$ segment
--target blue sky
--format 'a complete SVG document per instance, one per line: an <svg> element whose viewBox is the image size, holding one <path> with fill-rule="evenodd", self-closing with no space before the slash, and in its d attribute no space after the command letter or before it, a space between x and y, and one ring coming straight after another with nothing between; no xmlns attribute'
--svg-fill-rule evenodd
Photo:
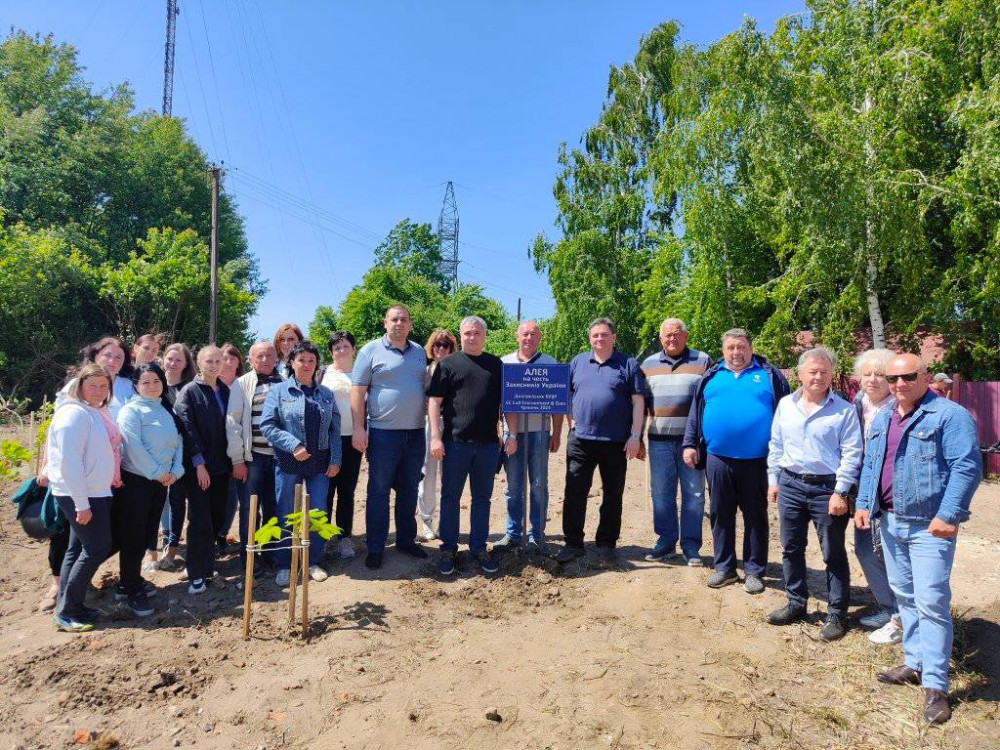
<svg viewBox="0 0 1000 750"><path fill-rule="evenodd" d="M748 15L770 30L778 17L802 10L803 3L784 0L673 2L563 0L546 2L348 2L291 0L180 0L173 110L212 159L226 163L224 189L238 200L250 243L270 288L252 324L265 337L289 319L305 327L319 304L337 305L371 265L374 247L401 218L436 225L447 180L454 181L460 217L460 280L479 283L513 313L521 296L525 317L546 317L555 309L546 280L535 273L526 251L539 231L555 237L553 187L559 143L575 144L601 111L609 67L632 59L641 36L665 20L679 20L684 40L704 45L737 28ZM0 24L48 34L77 47L88 78L98 89L127 80L135 90L138 108L160 110L166 2L155 0L5 0Z"/></svg>

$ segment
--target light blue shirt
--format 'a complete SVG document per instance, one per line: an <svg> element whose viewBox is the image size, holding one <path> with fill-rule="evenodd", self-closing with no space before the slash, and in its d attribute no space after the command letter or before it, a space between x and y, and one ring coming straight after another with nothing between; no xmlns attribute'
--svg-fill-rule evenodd
<svg viewBox="0 0 1000 750"><path fill-rule="evenodd" d="M767 463L769 484L776 487L781 468L802 474L836 475L835 491L840 494L848 492L858 479L861 467L863 440L856 409L853 405L836 395L831 388L820 408L807 415L802 400L800 389L780 400L772 423Z"/></svg>
<svg viewBox="0 0 1000 750"><path fill-rule="evenodd" d="M159 399L151 399L135 396L119 411L117 422L122 433L124 449L121 466L124 470L151 480L159 479L164 473L170 473L179 479L183 474L183 441L176 427L173 415L168 412Z"/></svg>
<svg viewBox="0 0 1000 750"><path fill-rule="evenodd" d="M386 335L363 346L359 352L352 371L352 386L367 386L367 407L369 427L386 430L424 430L426 408L425 391L426 353L420 345L408 340L405 349L400 349L392 345Z"/></svg>

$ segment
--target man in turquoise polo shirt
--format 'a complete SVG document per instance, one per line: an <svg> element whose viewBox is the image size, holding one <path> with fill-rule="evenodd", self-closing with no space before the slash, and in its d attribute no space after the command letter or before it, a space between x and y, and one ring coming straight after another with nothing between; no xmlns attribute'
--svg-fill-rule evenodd
<svg viewBox="0 0 1000 750"><path fill-rule="evenodd" d="M789 386L783 374L762 356L754 354L749 334L745 329L733 328L722 335L723 361L712 366L698 383L683 442L683 460L690 468L704 466L711 497L710 515L713 537L714 569L707 582L710 587L717 588L737 581L735 540L737 508L742 511L744 522L743 554L745 575L744 588L751 595L763 592L763 577L768 560L767 459L772 420L778 401L789 393Z"/></svg>

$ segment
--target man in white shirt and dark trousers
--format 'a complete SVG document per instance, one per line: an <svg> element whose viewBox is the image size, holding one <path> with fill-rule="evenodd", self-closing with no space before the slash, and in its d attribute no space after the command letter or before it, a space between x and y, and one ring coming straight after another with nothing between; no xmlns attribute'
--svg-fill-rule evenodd
<svg viewBox="0 0 1000 750"><path fill-rule="evenodd" d="M772 424L768 455L768 501L777 502L779 511L783 574L788 604L766 615L772 625L788 625L804 618L809 595L805 554L810 522L815 525L826 570L828 597L828 613L819 637L828 642L845 635L850 588L849 562L845 544L846 529L850 518L846 495L859 477L862 454L862 433L855 406L835 394L831 387L836 357L827 349L819 347L804 352L799 358L798 372L802 387L780 400Z"/></svg>

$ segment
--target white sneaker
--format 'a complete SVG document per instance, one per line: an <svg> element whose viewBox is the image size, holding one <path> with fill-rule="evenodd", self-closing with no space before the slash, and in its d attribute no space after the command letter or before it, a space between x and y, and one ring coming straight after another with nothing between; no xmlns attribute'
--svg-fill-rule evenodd
<svg viewBox="0 0 1000 750"><path fill-rule="evenodd" d="M338 547L339 556L343 559L349 559L355 557L355 550L349 538L341 538Z"/></svg>
<svg viewBox="0 0 1000 750"><path fill-rule="evenodd" d="M317 565L309 567L309 574L312 581L321 582L327 580L328 576L327 572L321 567Z"/></svg>
<svg viewBox="0 0 1000 750"><path fill-rule="evenodd" d="M276 584L280 587L284 587L289 585L290 579L290 570L284 569L278 571L275 580Z"/></svg>
<svg viewBox="0 0 1000 750"><path fill-rule="evenodd" d="M422 519L421 524L421 532L418 536L419 540L425 542L432 541L438 538L428 521Z"/></svg>
<svg viewBox="0 0 1000 750"><path fill-rule="evenodd" d="M894 617L885 625L869 634L869 640L873 643L879 645L888 645L901 643L903 636L903 632L900 622Z"/></svg>
<svg viewBox="0 0 1000 750"><path fill-rule="evenodd" d="M192 581L188 588L188 593L192 595L197 595L204 594L207 590L207 586L204 579L199 578Z"/></svg>

